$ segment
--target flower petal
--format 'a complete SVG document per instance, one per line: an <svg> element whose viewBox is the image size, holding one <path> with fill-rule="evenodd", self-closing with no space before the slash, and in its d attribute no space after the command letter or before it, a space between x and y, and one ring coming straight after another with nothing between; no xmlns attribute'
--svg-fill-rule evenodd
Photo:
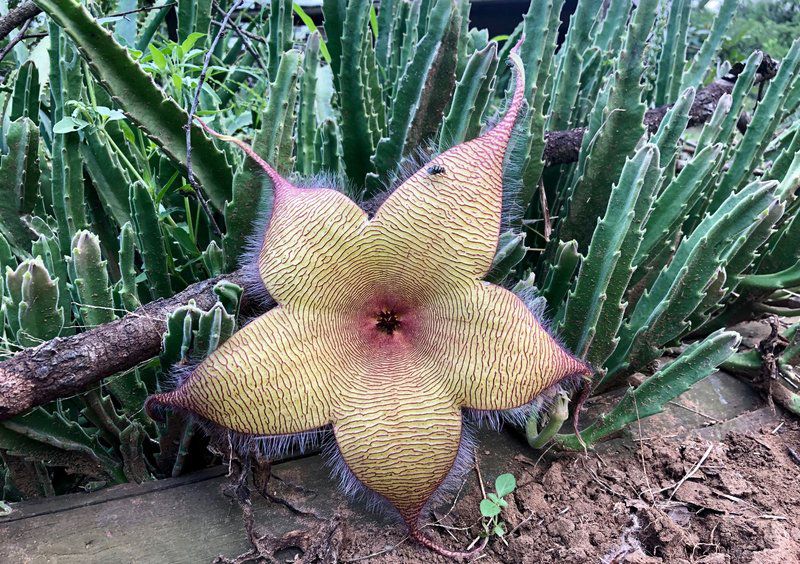
<svg viewBox="0 0 800 564"><path fill-rule="evenodd" d="M505 410L525 405L544 390L568 376L592 373L587 365L574 357L553 338L517 296L501 287L486 283L477 283L470 286L464 286L434 305L428 318L420 324L425 327L426 340L432 348L426 354L439 365L441 372L453 382L460 406L483 410Z"/></svg>
<svg viewBox="0 0 800 564"><path fill-rule="evenodd" d="M394 249L397 256L408 257L436 273L438 278L469 277L483 277L489 270L498 244L503 200L503 174L504 162L514 124L524 107L524 78L517 54L512 54L511 59L515 66L516 84L512 101L504 118L491 130L479 138L456 146L433 159L394 191L379 209L370 225L385 233L387 248Z"/></svg>
<svg viewBox="0 0 800 564"><path fill-rule="evenodd" d="M318 296L331 280L340 280L339 271L347 265L341 254L351 247L358 234L366 224L367 216L354 202L338 191L323 188L313 189L297 188L286 183L276 194L272 215L258 258L258 266L261 277L271 296L280 304L301 305Z"/></svg>
<svg viewBox="0 0 800 564"><path fill-rule="evenodd" d="M299 188L284 178L248 145L237 138L216 132L201 120L197 120L199 124L211 135L239 146L252 160L258 164L272 183L274 197L271 215L264 238L258 251L257 267L263 282L271 297L281 304L293 303L298 306L316 298L319 288L326 286L326 278L335 274L342 263L340 255L342 250L351 247L354 237L367 223L367 215L354 202L338 191L327 188Z"/></svg>
<svg viewBox="0 0 800 564"><path fill-rule="evenodd" d="M315 429L331 422L332 401L338 393L330 378L333 369L328 364L336 361L335 341L326 338L318 329L325 326L286 308L276 307L242 328L201 363L181 385L173 391L151 397L151 401L157 405L174 406L188 410L214 423L241 433L256 435L290 434Z"/></svg>
<svg viewBox="0 0 800 564"><path fill-rule="evenodd" d="M346 400L337 408L334 430L339 449L347 466L364 485L387 499L400 513L411 529L416 527L420 512L454 465L461 441L462 419L460 410L452 401L452 397L442 387L441 379L433 366L423 367L411 357L405 358L389 356L375 368L377 374L385 374L390 378L382 384L371 379L356 380L344 394Z"/></svg>

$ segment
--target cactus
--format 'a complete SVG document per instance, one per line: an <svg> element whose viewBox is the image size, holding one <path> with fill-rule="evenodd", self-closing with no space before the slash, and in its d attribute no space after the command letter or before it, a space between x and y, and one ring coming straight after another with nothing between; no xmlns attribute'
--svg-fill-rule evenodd
<svg viewBox="0 0 800 564"><path fill-rule="evenodd" d="M26 117L31 120L34 124L38 125L39 121L39 76L37 67L32 61L28 61L21 65L17 72L14 83L12 97L10 102L9 117L10 121L15 121L22 117Z"/></svg>
<svg viewBox="0 0 800 564"><path fill-rule="evenodd" d="M334 72L338 80L339 104L342 116L341 123L344 167L347 175L354 182L361 182L372 169L369 158L373 151L372 137L367 111L366 88L360 71L364 45L364 36L367 32L368 3L364 0L353 0L348 3L340 41L331 43L330 47ZM337 12L327 7L325 13ZM325 2L327 6L337 2Z"/></svg>
<svg viewBox="0 0 800 564"><path fill-rule="evenodd" d="M130 214L127 189L132 183L130 175L120 160L118 155L105 138L104 134L94 128L90 128L85 134L84 142L81 146L81 155L87 170L92 179L98 194L104 206L110 213L120 227L130 221Z"/></svg>
<svg viewBox="0 0 800 564"><path fill-rule="evenodd" d="M702 342L692 344L672 363L649 378L640 386L634 389L630 387L618 404L605 416L585 429L579 435L561 435L555 437L555 443L564 448L581 451L585 445L594 445L602 439L622 429L627 425L638 420L661 412L666 404L688 390L692 385L706 377L735 352L741 340L737 333L729 331L712 334Z"/></svg>
<svg viewBox="0 0 800 564"><path fill-rule="evenodd" d="M178 17L178 40L182 42L186 40L192 33L208 34L211 22L212 4L211 0L179 0L177 9Z"/></svg>
<svg viewBox="0 0 800 564"><path fill-rule="evenodd" d="M603 207L595 202L607 202L610 188L619 176L626 158L633 150L644 131L642 123L645 107L641 100L640 78L643 72L642 54L657 5L657 0L642 0L634 13L619 60L619 66L610 92L605 122L601 128L597 138L586 154L585 160L587 164L582 176L577 180L571 195L568 216L561 226L560 235L562 239L575 239L582 250L587 248L593 225Z"/></svg>
<svg viewBox="0 0 800 564"><path fill-rule="evenodd" d="M39 140L35 124L26 117L22 117L10 124L5 140L8 147L8 154L0 156L0 188L6 196L0 202L0 231L8 241L18 248L26 248L35 237L34 233L21 217L32 212L38 190L37 186L39 178L38 145Z"/></svg>
<svg viewBox="0 0 800 564"><path fill-rule="evenodd" d="M320 36L318 32L314 32L308 37L303 64L303 74L302 79L300 109L298 128L298 171L307 175L314 171L314 152L316 131L317 127L316 112L317 82L317 70L319 66L319 50Z"/></svg>
<svg viewBox="0 0 800 564"><path fill-rule="evenodd" d="M598 222L586 257L581 265L575 290L568 296L563 324L563 332L566 343L582 357L587 358L594 366L601 366L616 345L614 339L621 323L625 307L624 294L633 271L632 264L644 233L642 228L646 220L654 197L655 183L646 181L652 166L657 173L659 158L658 149L653 145L646 145L631 159L627 161L619 180L612 190L606 216Z"/></svg>
<svg viewBox="0 0 800 564"><path fill-rule="evenodd" d="M154 297L166 297L172 294L172 287L168 269L167 253L156 210L151 195L145 186L138 182L132 185L130 192L130 208L136 233L145 271Z"/></svg>
<svg viewBox="0 0 800 564"><path fill-rule="evenodd" d="M764 97L757 107L753 117L753 122L748 128L741 142L737 146L729 170L720 180L720 184L715 194L715 198L711 205L711 210L715 209L718 202L733 190L737 190L748 177L755 167L756 160L761 154L765 145L764 141L773 133L778 123L778 119L782 114L786 90L796 73L800 60L800 39L796 39L793 44L787 56L784 60L775 78L768 87Z"/></svg>
<svg viewBox="0 0 800 564"><path fill-rule="evenodd" d="M651 286L650 290L638 301L626 325L620 333L620 341L608 364L612 369L605 382L617 379L632 365L641 366L657 358L662 348L686 328L686 320L703 299L703 291L716 276L719 267L724 267L731 251L741 246L744 242L741 234L760 219L766 218L765 213L774 203L774 185L754 182L739 193L732 194L714 214L708 216L678 248L671 264L663 269Z"/></svg>
<svg viewBox="0 0 800 564"><path fill-rule="evenodd" d="M497 68L497 44L489 44L483 50L475 51L470 58L461 77L457 83L453 95L453 99L450 109L441 125L441 132L439 136L439 150L444 150L475 136L476 132L473 125L472 135L468 137L469 123L479 124L488 100L491 80Z"/></svg>
<svg viewBox="0 0 800 564"><path fill-rule="evenodd" d="M499 284L503 282L511 273L514 268L524 259L527 250L524 244L524 235L520 233L516 233L512 231L507 231L500 236L496 253L491 267L485 278L487 281Z"/></svg>
<svg viewBox="0 0 800 564"><path fill-rule="evenodd" d="M80 139L77 131L67 131L62 133L54 133L52 156L53 160L52 201L58 227L57 231L61 255L69 255L71 238L77 231L86 227L86 213L84 203L84 192L82 162L80 152ZM53 98L55 123L59 123L69 116L68 103L82 99L83 93L82 63L77 50L58 27L51 24L51 40L50 53L52 94Z"/></svg>
<svg viewBox="0 0 800 564"><path fill-rule="evenodd" d="M381 180L386 180L402 157L408 132L419 104L425 82L422 78L427 76L446 31L452 11L452 0L436 0L431 9L425 34L416 46L412 57L399 79L386 134L378 143L372 158L375 174L368 176L368 185L373 193L379 190Z"/></svg>
<svg viewBox="0 0 800 564"><path fill-rule="evenodd" d="M4 308L7 322L11 328L17 342L20 346L34 346L58 336L64 325L64 311L59 305L59 288L56 280L52 279L41 258L24 260L15 271L6 266L6 285L9 295L4 301Z"/></svg>
<svg viewBox="0 0 800 564"><path fill-rule="evenodd" d="M510 166L503 183L510 187L515 186L515 181L506 177L520 173L522 181L516 194L509 188L504 195L504 205L510 209L515 209L521 212L518 219L522 219L533 205L539 204L538 214L550 213L542 208L544 204L543 198L535 202L533 196L540 183L545 164L542 158L545 147L545 128L547 120L544 111L546 98L545 89L551 79L551 65L554 56L561 2L546 2L532 3L524 18L521 31L524 35L520 49L520 56L530 79L526 86L526 99L529 105L529 111L518 127L517 136L512 147L510 161L523 163L519 171Z"/></svg>
<svg viewBox="0 0 800 564"><path fill-rule="evenodd" d="M677 0L664 8L670 10L664 36L664 43L659 54L657 78L653 100L656 105L663 105L677 98L680 89L686 53L686 40L691 3L686 0ZM721 23L727 18L720 18ZM691 81L687 83L693 85Z"/></svg>
<svg viewBox="0 0 800 564"><path fill-rule="evenodd" d="M177 309L167 318L167 331L164 335L160 363L166 369L175 364L184 364L192 360L201 360L209 355L232 335L235 330L242 288L226 282L221 282L215 286L214 290L221 300L208 311L200 310L193 301L187 305ZM196 427L191 421L185 421L181 418L171 418L169 424L183 426L180 436L180 440L170 475L175 478L181 473L190 442L195 433Z"/></svg>
<svg viewBox="0 0 800 564"><path fill-rule="evenodd" d="M440 126L444 112L451 102L456 81L456 69L458 58L458 46L462 28L461 13L458 9L458 2L455 2L449 21L425 81L406 140L403 152L407 153L435 138ZM380 93L374 107L380 112L385 112ZM372 75L372 80L379 86L377 69ZM385 117L380 128L386 127Z"/></svg>
<svg viewBox="0 0 800 564"><path fill-rule="evenodd" d="M106 261L102 260L99 240L97 236L88 231L79 231L74 237L72 243L71 264L74 277L72 282L76 289L80 302L81 316L85 325L91 327L112 321L116 318L112 294L106 268Z"/></svg>
<svg viewBox="0 0 800 564"><path fill-rule="evenodd" d="M584 60L584 54L591 40L590 33L594 16L600 11L602 2L598 0L581 1L570 21L569 30L559 54L559 60L553 90L553 98L551 102L547 127L551 130L560 130L569 127L571 114L577 98L581 75L580 70Z"/></svg>
<svg viewBox="0 0 800 564"><path fill-rule="evenodd" d="M259 214L270 207L271 191L269 180L260 175L252 163L245 161L238 169L234 178L233 199L225 206L227 231L223 239L227 265L229 269L234 268L241 253L245 250L248 238L251 236L254 223ZM254 140L254 150L266 158L276 157L283 131L283 126L288 115L290 92L294 92L300 61L297 51L289 51L281 59L276 78L270 85L270 96L262 119L261 126Z"/></svg>
<svg viewBox="0 0 800 564"><path fill-rule="evenodd" d="M90 435L76 423L67 419L60 413L49 413L40 407L28 414L0 423L0 448L21 455L26 455L28 451L39 447L39 443L54 449L85 455L102 468L105 473L117 483L125 480L118 466L98 440Z"/></svg>
<svg viewBox="0 0 800 564"><path fill-rule="evenodd" d="M340 171L341 154L338 129L335 121L330 119L325 119L317 131L315 137L314 170L321 172L326 172L338 175Z"/></svg>
<svg viewBox="0 0 800 564"><path fill-rule="evenodd" d="M69 0L38 0L38 4L67 33L84 55L86 60L101 83L115 99L165 153L179 165L185 166L185 134L183 128L187 121L187 115L173 100L166 98L152 81L131 58L128 52L117 44L113 39L91 16L82 5ZM195 158L194 171L213 204L220 210L230 194L232 175L224 155L200 132L199 128L193 127L192 145ZM54 93L58 84L53 82Z"/></svg>
<svg viewBox="0 0 800 564"><path fill-rule="evenodd" d="M691 86L695 87L699 86L707 72L711 61L721 42L739 4L739 0L723 0L711 29L709 38L703 44L691 62L686 65L678 91L683 90Z"/></svg>

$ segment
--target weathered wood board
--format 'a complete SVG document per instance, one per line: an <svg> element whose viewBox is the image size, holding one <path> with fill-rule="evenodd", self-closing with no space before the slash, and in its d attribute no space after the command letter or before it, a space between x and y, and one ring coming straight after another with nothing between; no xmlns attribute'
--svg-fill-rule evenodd
<svg viewBox="0 0 800 564"><path fill-rule="evenodd" d="M247 546L241 523L241 513L236 504L222 495L220 488L226 472L225 468L218 467L177 479L168 479L141 485L130 484L113 487L103 491L27 502L0 524L1 551L0 560L10 563L35 562L73 563L84 562L158 562L191 563L211 560L215 555L223 553L233 555L243 552ZM289 524L291 516L281 515L281 519L270 519L276 526L283 523ZM270 508L278 515L286 511L279 508Z"/></svg>

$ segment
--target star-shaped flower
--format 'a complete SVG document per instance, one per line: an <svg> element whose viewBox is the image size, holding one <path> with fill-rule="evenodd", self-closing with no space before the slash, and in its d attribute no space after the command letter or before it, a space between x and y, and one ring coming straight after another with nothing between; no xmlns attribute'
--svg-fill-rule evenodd
<svg viewBox="0 0 800 564"><path fill-rule="evenodd" d="M512 102L503 120L480 138L458 145L433 159L391 193L372 219L344 194L328 188L297 188L261 161L274 186L274 207L258 257L258 270L265 286L278 305L243 328L206 359L173 391L152 397L150 403L186 409L224 428L255 437L291 435L331 425L344 463L363 485L387 499L401 514L415 538L428 545L417 524L423 508L454 466L462 436L462 409L505 410L526 405L541 392L569 376L588 373L588 367L562 348L514 293L483 281L493 261L501 228L503 164L514 124L522 110L524 85L519 58L512 54L517 79Z"/></svg>

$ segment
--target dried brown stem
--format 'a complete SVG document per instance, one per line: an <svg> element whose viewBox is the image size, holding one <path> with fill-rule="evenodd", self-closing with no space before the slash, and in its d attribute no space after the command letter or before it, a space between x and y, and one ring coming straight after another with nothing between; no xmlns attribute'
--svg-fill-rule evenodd
<svg viewBox="0 0 800 564"><path fill-rule="evenodd" d="M194 190L195 194L209 221L212 228L219 237L223 235L216 221L204 191L194 175L192 165L192 127L199 102L201 92L206 79L212 57L219 41L225 33L228 24L234 12L241 4L243 0L236 0L225 14L219 29L212 41L205 56L202 68L194 95L188 114L187 123L185 127L186 135L186 164L187 180Z"/></svg>

